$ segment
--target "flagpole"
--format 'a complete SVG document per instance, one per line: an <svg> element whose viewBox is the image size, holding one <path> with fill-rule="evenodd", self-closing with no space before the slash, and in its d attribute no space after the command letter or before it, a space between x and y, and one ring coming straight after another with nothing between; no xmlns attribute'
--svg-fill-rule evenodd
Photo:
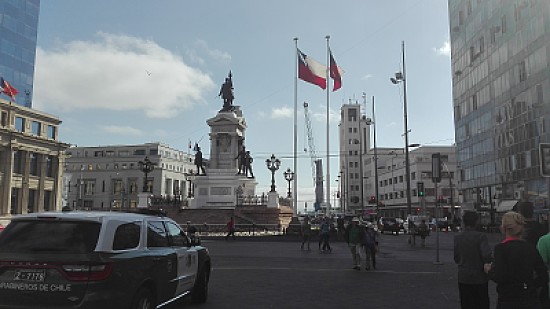
<svg viewBox="0 0 550 309"><path fill-rule="evenodd" d="M330 59L330 50L329 43L330 35L328 35L324 38L326 38L327 46L327 58L326 79L327 85L326 89L327 101L326 122L327 120L326 127L326 161L327 171L325 180L326 182L326 202L327 208L326 212L328 216L331 213L330 208L330 150L329 128L330 114L330 103L329 96L330 98L329 83Z"/></svg>
<svg viewBox="0 0 550 309"><path fill-rule="evenodd" d="M297 94L298 72L298 44L297 46L298 39L296 36L294 39L295 44L295 48L294 52L295 56L294 67L295 65L294 84L294 130L293 135L294 133L293 140L293 166L294 170L293 185L293 217L297 217L297 202L298 198L297 187L297 180L298 176L297 165L297 108Z"/></svg>

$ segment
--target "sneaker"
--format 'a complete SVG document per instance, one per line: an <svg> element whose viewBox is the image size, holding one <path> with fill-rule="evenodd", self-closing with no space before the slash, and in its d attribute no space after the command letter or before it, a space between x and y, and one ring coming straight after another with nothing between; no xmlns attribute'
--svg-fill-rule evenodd
<svg viewBox="0 0 550 309"><path fill-rule="evenodd" d="M356 270L360 270L360 267L358 266L354 266L353 269Z"/></svg>
<svg viewBox="0 0 550 309"><path fill-rule="evenodd" d="M365 270L369 271L370 270L370 266L366 266Z"/></svg>

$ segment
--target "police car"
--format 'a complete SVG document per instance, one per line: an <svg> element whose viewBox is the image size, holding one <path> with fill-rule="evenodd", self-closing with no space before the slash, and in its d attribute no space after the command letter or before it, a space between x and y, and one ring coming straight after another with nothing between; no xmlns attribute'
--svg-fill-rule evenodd
<svg viewBox="0 0 550 309"><path fill-rule="evenodd" d="M140 309L161 308L187 295L195 302L201 303L207 300L211 263L208 249L194 244L176 222L167 217L135 213L113 212L76 212L69 212L28 214L15 217L0 235L0 308L81 308L117 308Z"/></svg>

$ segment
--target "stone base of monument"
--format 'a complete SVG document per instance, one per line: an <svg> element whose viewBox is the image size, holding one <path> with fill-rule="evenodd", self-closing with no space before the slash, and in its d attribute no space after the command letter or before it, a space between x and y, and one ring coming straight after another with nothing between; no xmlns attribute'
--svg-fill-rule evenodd
<svg viewBox="0 0 550 309"><path fill-rule="evenodd" d="M251 196L255 195L255 190L257 183L254 178L249 178L243 175L235 175L235 170L227 169L208 169L208 174L204 176L194 176L193 182L194 186L194 198L190 200L189 208L195 209L204 207L215 208L232 208L236 206L238 196Z"/></svg>
<svg viewBox="0 0 550 309"><path fill-rule="evenodd" d="M301 233L301 223L298 218L297 216L293 216L286 230L286 234L289 235L300 235Z"/></svg>
<svg viewBox="0 0 550 309"><path fill-rule="evenodd" d="M151 198L152 194L148 192L141 192L143 193L138 193L138 203L137 208L148 208L151 204Z"/></svg>

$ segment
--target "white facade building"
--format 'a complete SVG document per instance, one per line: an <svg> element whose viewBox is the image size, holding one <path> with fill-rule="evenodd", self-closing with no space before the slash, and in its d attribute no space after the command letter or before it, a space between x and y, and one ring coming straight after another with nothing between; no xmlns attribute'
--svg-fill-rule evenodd
<svg viewBox="0 0 550 309"><path fill-rule="evenodd" d="M65 206L82 209L136 208L138 203L138 194L144 191L145 174L140 169L139 162L147 158L155 164L154 170L147 175L146 190L156 198L161 198L179 205L185 205L189 196L193 194L190 184L191 175L196 172L194 165L194 155L170 147L161 143L147 143L138 145L122 145L87 147L72 147L67 150L67 158L65 167L64 188Z"/></svg>

